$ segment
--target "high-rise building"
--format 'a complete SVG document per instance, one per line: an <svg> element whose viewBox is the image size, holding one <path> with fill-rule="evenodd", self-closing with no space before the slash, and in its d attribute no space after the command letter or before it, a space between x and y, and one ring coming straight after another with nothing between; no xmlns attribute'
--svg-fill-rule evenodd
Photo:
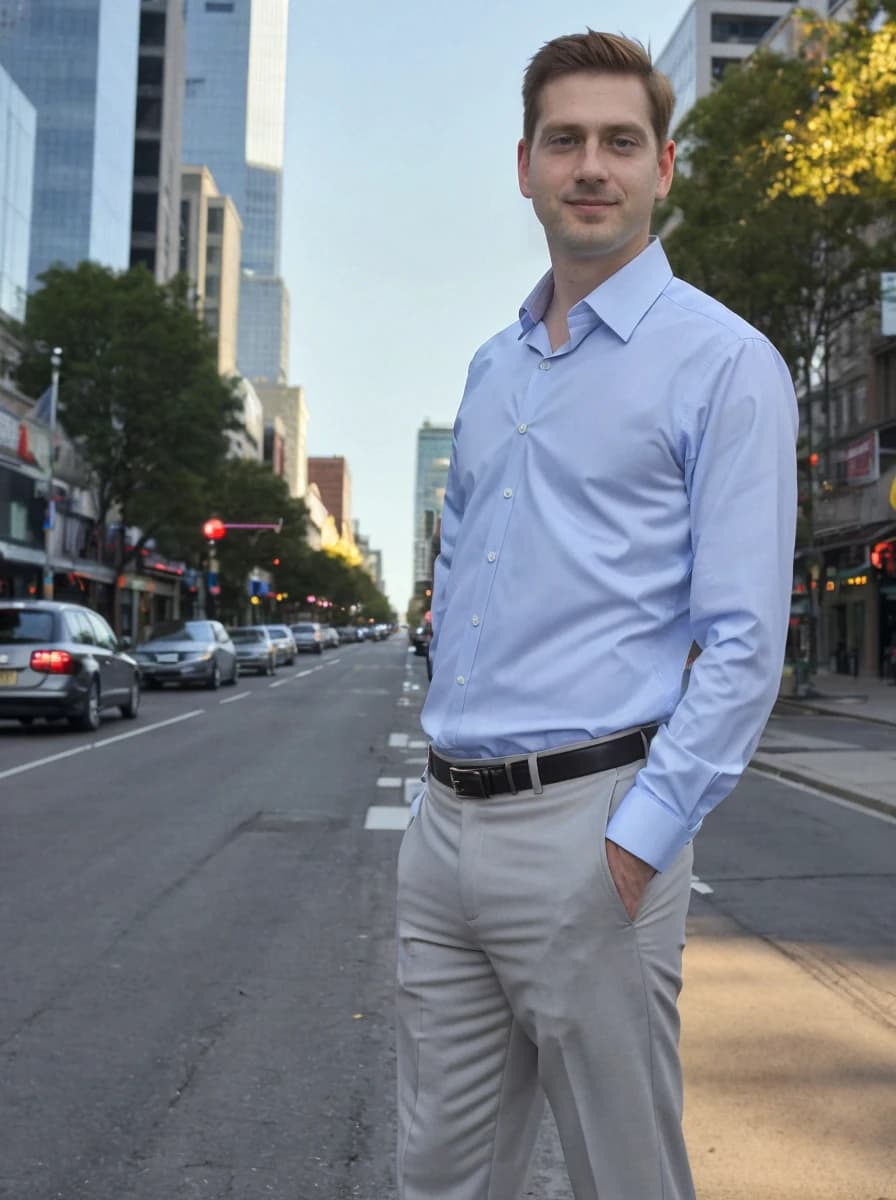
<svg viewBox="0 0 896 1200"><path fill-rule="evenodd" d="M352 487L351 476L348 464L344 457L334 456L330 457L308 457L308 481L317 485L322 500L334 520L337 532L341 540L350 545L354 545L354 535L351 512L352 506Z"/></svg>
<svg viewBox="0 0 896 1200"><path fill-rule="evenodd" d="M300 386L290 387L257 381L255 387L262 404L265 421L272 421L279 418L282 423L284 442L284 473L291 497L300 498L305 496L308 484L307 434L308 412L304 398L304 391Z"/></svg>
<svg viewBox="0 0 896 1200"><path fill-rule="evenodd" d="M134 163L131 253L131 264L143 263L160 283L171 279L179 270L180 189L181 181L181 135L183 115L184 66L184 0L141 0Z"/></svg>
<svg viewBox="0 0 896 1200"><path fill-rule="evenodd" d="M418 430L414 516L414 577L415 595L432 583L432 538L442 511L452 448L453 432L451 426L434 426L428 421Z"/></svg>
<svg viewBox="0 0 896 1200"><path fill-rule="evenodd" d="M6 71L0 66L0 311L20 321L24 319L27 288L36 130L36 111Z"/></svg>
<svg viewBox="0 0 896 1200"><path fill-rule="evenodd" d="M232 197L243 221L242 268L238 362L243 375L285 384L288 370L284 316L289 302L280 273L282 208L282 189L288 0L207 0L188 4L183 152L185 161L206 164L214 174L222 191Z"/></svg>
<svg viewBox="0 0 896 1200"><path fill-rule="evenodd" d="M87 259L121 270L129 266L140 3L136 0L31 0L22 9L21 19L0 38L0 61L37 111L37 127L28 286L32 291L41 273L56 262L72 266Z"/></svg>
<svg viewBox="0 0 896 1200"><path fill-rule="evenodd" d="M206 167L184 166L181 177L180 248L179 270L189 276L194 290L194 301L217 345L219 374L232 376L237 370L236 356L239 298L239 263L242 226L232 199L219 193L214 177Z"/></svg>
<svg viewBox="0 0 896 1200"><path fill-rule="evenodd" d="M699 98L707 94L728 67L748 57L776 23L795 6L789 0L692 0L667 44L656 59L657 69L670 78L677 97L671 125L673 130Z"/></svg>

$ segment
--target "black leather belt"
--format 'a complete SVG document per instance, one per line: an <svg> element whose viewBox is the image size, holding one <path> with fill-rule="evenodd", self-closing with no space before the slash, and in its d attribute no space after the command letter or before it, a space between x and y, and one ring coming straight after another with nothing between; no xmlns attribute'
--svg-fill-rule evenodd
<svg viewBox="0 0 896 1200"><path fill-rule="evenodd" d="M539 754L536 759L539 779L543 786L620 767L645 757L647 749L659 726L652 725L592 746L562 751ZM486 799L492 796L529 790L533 786L528 760L524 758L513 758L480 766L469 763L453 764L429 748L428 762L430 774L440 782L452 788L460 798Z"/></svg>

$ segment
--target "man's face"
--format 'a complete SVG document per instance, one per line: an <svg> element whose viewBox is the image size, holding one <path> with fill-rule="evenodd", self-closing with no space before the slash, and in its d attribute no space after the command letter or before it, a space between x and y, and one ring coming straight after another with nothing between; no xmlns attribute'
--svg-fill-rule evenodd
<svg viewBox="0 0 896 1200"><path fill-rule="evenodd" d="M658 146L651 124L648 96L642 80L635 76L578 72L550 81L540 93L539 115L531 145L521 140L518 149L519 186L524 196L532 200L536 215L544 227L554 265L592 260L612 274L646 246L654 200L667 196L673 175L674 143Z"/></svg>

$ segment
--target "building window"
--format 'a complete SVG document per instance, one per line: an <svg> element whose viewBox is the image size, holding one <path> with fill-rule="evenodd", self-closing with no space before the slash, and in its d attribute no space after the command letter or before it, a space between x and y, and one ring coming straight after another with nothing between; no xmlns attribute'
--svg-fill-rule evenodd
<svg viewBox="0 0 896 1200"><path fill-rule="evenodd" d="M159 173L160 153L160 142L154 140L148 141L136 140L134 150L134 177L144 177L157 178Z"/></svg>
<svg viewBox="0 0 896 1200"><path fill-rule="evenodd" d="M211 13L232 13L234 10L234 3L223 0L206 0L205 11Z"/></svg>
<svg viewBox="0 0 896 1200"><path fill-rule="evenodd" d="M163 85L163 77L164 61L162 57L155 55L141 55L139 60L138 79L138 86L156 87Z"/></svg>
<svg viewBox="0 0 896 1200"><path fill-rule="evenodd" d="M223 227L223 209L219 206L213 205L209 205L207 223L207 232L210 234L221 234Z"/></svg>
<svg viewBox="0 0 896 1200"><path fill-rule="evenodd" d="M147 132L160 132L162 124L162 98L138 97L136 113L136 129Z"/></svg>
<svg viewBox="0 0 896 1200"><path fill-rule="evenodd" d="M742 61L741 59L729 57L713 57L711 60L711 69L712 77L715 82L720 82L729 67Z"/></svg>
<svg viewBox="0 0 896 1200"><path fill-rule="evenodd" d="M166 29L166 12L155 12L144 9L141 14L140 31L140 45L155 46L164 46Z"/></svg>
<svg viewBox="0 0 896 1200"><path fill-rule="evenodd" d="M132 203L132 231L136 233L155 233L157 224L158 204L158 196L156 192L150 193L134 193Z"/></svg>
<svg viewBox="0 0 896 1200"><path fill-rule="evenodd" d="M765 35L778 21L778 16L766 16L712 13L711 18L711 41L715 43L735 43L757 45Z"/></svg>

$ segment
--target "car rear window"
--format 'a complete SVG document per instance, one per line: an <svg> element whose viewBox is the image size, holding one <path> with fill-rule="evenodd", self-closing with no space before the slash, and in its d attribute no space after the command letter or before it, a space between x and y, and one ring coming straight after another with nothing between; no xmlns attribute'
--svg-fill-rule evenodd
<svg viewBox="0 0 896 1200"><path fill-rule="evenodd" d="M302 633L315 632L315 626L311 623L301 623L292 627L293 632Z"/></svg>
<svg viewBox="0 0 896 1200"><path fill-rule="evenodd" d="M264 635L260 630L248 629L243 630L239 629L235 629L230 631L231 640L235 643L244 643L260 642L264 641Z"/></svg>
<svg viewBox="0 0 896 1200"><path fill-rule="evenodd" d="M53 640L54 628L54 613L45 611L24 609L1 609L0 614L0 644L13 644L49 642Z"/></svg>
<svg viewBox="0 0 896 1200"><path fill-rule="evenodd" d="M151 641L205 641L212 642L216 640L212 626L206 621L177 621L160 623L153 631Z"/></svg>

